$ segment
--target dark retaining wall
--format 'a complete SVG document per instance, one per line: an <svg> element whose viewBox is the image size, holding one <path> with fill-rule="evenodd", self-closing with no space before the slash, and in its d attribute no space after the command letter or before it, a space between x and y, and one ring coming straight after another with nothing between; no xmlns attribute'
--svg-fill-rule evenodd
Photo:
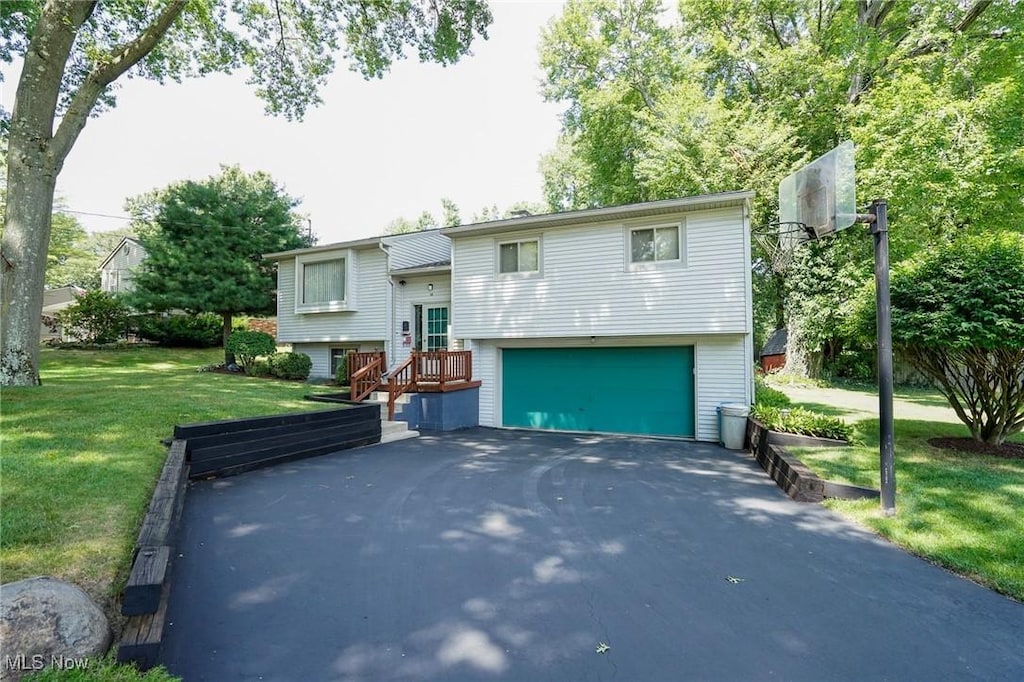
<svg viewBox="0 0 1024 682"><path fill-rule="evenodd" d="M191 466L190 478L231 475L274 464L332 453L337 451L379 442L381 434L380 407L372 404L254 418L200 423L175 427L175 438L187 440L187 456Z"/></svg>
<svg viewBox="0 0 1024 682"><path fill-rule="evenodd" d="M829 482L820 478L797 458L787 451L784 446L813 447L824 447L847 446L848 442L791 434L785 434L769 430L765 425L752 418L748 418L747 429L747 445L750 451L765 470L792 499L802 502L820 502L826 497L844 499L879 499L879 490L847 484Z"/></svg>
<svg viewBox="0 0 1024 682"><path fill-rule="evenodd" d="M372 404L318 411L175 426L175 434L136 543L130 575L122 597L122 614L128 618L117 652L118 662L131 662L144 671L157 663L165 625L177 531L189 478L230 475L261 467L379 442L381 434L380 407Z"/></svg>

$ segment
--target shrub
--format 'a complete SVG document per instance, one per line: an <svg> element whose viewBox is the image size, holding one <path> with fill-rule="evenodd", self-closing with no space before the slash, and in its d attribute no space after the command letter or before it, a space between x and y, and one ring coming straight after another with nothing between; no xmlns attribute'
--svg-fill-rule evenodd
<svg viewBox="0 0 1024 682"><path fill-rule="evenodd" d="M347 352L339 364L335 372L334 377L335 384L339 386L347 386L349 381L348 371Z"/></svg>
<svg viewBox="0 0 1024 682"><path fill-rule="evenodd" d="M983 235L969 235L943 244L894 270L891 285L893 345L916 369L932 380L948 401L960 420L966 424L975 440L1000 445L1009 436L1024 429L1024 234L995 232Z"/></svg>
<svg viewBox="0 0 1024 682"><path fill-rule="evenodd" d="M783 407L788 407L791 403L790 399L782 392L767 385L763 377L757 376L755 379L755 404L764 406Z"/></svg>
<svg viewBox="0 0 1024 682"><path fill-rule="evenodd" d="M67 334L87 344L104 344L114 342L126 332L129 318L129 308L118 296L101 291L90 291L79 297L77 301L60 312L58 317Z"/></svg>
<svg viewBox="0 0 1024 682"><path fill-rule="evenodd" d="M267 377L272 375L272 372L269 360L260 358L254 360L248 371L249 375L259 377Z"/></svg>
<svg viewBox="0 0 1024 682"><path fill-rule="evenodd" d="M269 358L269 366L271 374L282 379L305 380L309 376L312 366L312 362L309 356L301 353L287 352L289 353L276 353Z"/></svg>
<svg viewBox="0 0 1024 682"><path fill-rule="evenodd" d="M217 315L209 313L194 315L175 315L166 317L153 315L139 316L135 321L135 327L139 335L162 346L204 348L218 346L222 340L222 319Z"/></svg>
<svg viewBox="0 0 1024 682"><path fill-rule="evenodd" d="M788 408L758 404L752 409L752 416L770 429L775 431L848 441L852 440L854 436L853 428L849 425L837 418L818 413L798 407Z"/></svg>
<svg viewBox="0 0 1024 682"><path fill-rule="evenodd" d="M233 354L238 365L249 375L250 368L257 357L273 355L276 350L276 345L273 337L263 332L242 330L232 332L228 340L226 351Z"/></svg>

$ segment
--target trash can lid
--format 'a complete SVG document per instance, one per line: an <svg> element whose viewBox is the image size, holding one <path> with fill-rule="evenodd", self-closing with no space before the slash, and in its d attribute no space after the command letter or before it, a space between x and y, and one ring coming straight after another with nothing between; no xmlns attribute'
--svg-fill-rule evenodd
<svg viewBox="0 0 1024 682"><path fill-rule="evenodd" d="M723 415L739 417L745 417L749 415L750 411L750 406L742 403L724 403L719 406L719 409Z"/></svg>

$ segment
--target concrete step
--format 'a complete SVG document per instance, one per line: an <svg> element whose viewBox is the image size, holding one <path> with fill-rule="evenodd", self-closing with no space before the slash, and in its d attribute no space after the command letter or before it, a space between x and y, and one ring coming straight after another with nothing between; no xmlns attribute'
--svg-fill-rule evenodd
<svg viewBox="0 0 1024 682"><path fill-rule="evenodd" d="M381 406L381 416L382 420L387 420L388 416L388 405L386 397L383 401L372 400L368 399L364 403L373 403L375 402ZM398 400L395 405L395 415L403 413L403 406L409 402Z"/></svg>
<svg viewBox="0 0 1024 682"><path fill-rule="evenodd" d="M367 398L367 402L382 402L386 404L388 400L388 391L375 391ZM411 400L410 394L401 394L396 401L396 409L398 404L408 404Z"/></svg>
<svg viewBox="0 0 1024 682"><path fill-rule="evenodd" d="M381 443L387 443L411 438L418 437L419 431L410 430L407 423L399 421L388 421L382 418L381 427L382 425Z"/></svg>

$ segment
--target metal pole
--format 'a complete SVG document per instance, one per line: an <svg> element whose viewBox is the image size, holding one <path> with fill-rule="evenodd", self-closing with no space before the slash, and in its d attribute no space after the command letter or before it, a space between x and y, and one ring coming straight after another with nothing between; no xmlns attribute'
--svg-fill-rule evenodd
<svg viewBox="0 0 1024 682"><path fill-rule="evenodd" d="M892 352L887 213L887 202L883 199L875 199L869 210L874 217L870 229L874 239L876 294L876 306L880 432L880 460L881 506L884 514L888 516L895 514L894 430L893 419L893 367Z"/></svg>

